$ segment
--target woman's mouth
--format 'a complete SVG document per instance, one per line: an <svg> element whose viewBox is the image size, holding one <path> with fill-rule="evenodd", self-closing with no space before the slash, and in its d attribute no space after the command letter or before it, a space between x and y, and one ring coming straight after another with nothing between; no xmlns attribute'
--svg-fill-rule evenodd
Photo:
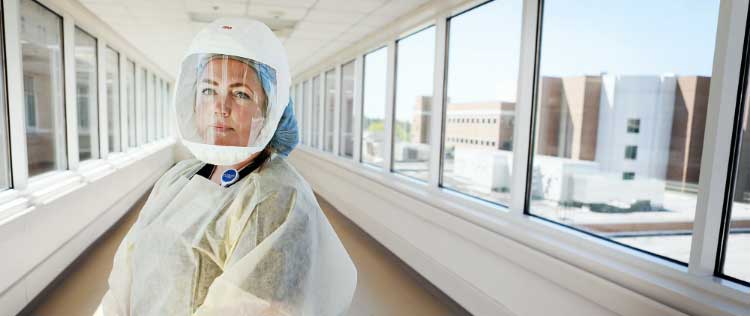
<svg viewBox="0 0 750 316"><path fill-rule="evenodd" d="M227 132L234 129L227 126L221 125L212 125L211 128L218 132Z"/></svg>

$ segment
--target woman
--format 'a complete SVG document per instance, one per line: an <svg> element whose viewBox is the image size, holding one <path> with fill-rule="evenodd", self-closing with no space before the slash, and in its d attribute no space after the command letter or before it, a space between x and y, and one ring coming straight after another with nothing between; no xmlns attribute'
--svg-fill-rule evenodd
<svg viewBox="0 0 750 316"><path fill-rule="evenodd" d="M103 300L103 312L107 315L340 315L346 312L356 285L356 269L319 207L309 186L284 159L296 144L298 137L291 102L277 102L289 99L290 77L285 53L281 44L268 27L256 21L241 19L221 19L211 24L196 36L182 64L174 96L174 111L181 141L197 158L179 162L157 181L137 220L118 248L109 280L110 288Z"/></svg>

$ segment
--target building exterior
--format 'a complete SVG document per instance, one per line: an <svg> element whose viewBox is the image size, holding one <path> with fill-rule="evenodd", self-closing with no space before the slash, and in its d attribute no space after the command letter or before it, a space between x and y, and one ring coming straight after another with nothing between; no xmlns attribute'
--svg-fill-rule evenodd
<svg viewBox="0 0 750 316"><path fill-rule="evenodd" d="M663 75L643 76L623 76L602 74L597 76L555 77L541 77L534 138L536 158L533 172L532 197L565 203L612 204L625 208L637 203L661 207L665 191L692 191L697 187L710 82L709 77ZM461 176L465 182L478 184L482 191L501 191L509 180L512 163L512 137L515 103L496 101L492 102L453 104L447 105L445 138L446 148L454 158L452 174Z"/></svg>
<svg viewBox="0 0 750 316"><path fill-rule="evenodd" d="M674 104L669 163L666 176L675 189L696 191L699 178L701 160L709 93L710 77L702 77L692 76L690 77L678 77L675 103Z"/></svg>
<svg viewBox="0 0 750 316"><path fill-rule="evenodd" d="M505 150L512 150L515 113L515 103L511 102L496 101L494 102L468 103L449 103L446 110L445 135L446 146L459 146L480 147Z"/></svg>
<svg viewBox="0 0 750 316"><path fill-rule="evenodd" d="M598 119L602 80L600 76L560 77L544 77L541 81L535 139L536 149L537 154L569 158L579 160L594 161L597 142Z"/></svg>

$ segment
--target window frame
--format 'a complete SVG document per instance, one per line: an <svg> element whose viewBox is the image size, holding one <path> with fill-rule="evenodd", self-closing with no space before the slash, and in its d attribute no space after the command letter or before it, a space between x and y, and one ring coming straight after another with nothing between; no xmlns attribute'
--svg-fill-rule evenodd
<svg viewBox="0 0 750 316"><path fill-rule="evenodd" d="M3 132L0 141L0 146L4 146L6 156L0 157L5 165L0 167L7 170L6 178L1 180L8 186L0 187L0 193L6 190L14 189L13 170L13 162L11 158L13 156L11 144L10 113L10 109L8 99L8 84L6 50L6 41L4 17L0 14L0 58L3 58L0 61L0 86L0 109L3 113L0 113L0 128Z"/></svg>

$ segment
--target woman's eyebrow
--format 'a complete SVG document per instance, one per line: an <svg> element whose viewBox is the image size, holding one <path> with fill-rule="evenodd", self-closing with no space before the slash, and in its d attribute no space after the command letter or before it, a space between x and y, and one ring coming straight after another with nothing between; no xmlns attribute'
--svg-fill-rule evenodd
<svg viewBox="0 0 750 316"><path fill-rule="evenodd" d="M243 86L250 90L255 91L247 83L241 82L237 82L232 84L231 85L230 83L229 88L233 88L236 87Z"/></svg>
<svg viewBox="0 0 750 316"><path fill-rule="evenodd" d="M206 78L201 81L203 83L207 83L213 85L217 85L219 84L215 81L208 78Z"/></svg>

